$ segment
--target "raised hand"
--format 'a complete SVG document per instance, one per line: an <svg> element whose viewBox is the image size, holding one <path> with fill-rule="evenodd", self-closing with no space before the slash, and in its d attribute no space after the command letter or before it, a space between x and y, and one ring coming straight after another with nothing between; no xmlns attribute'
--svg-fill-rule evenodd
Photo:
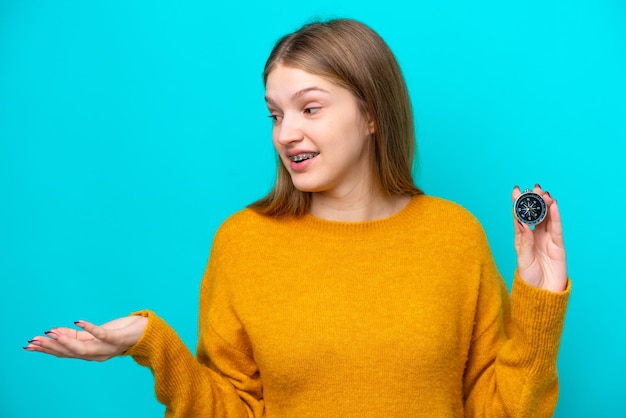
<svg viewBox="0 0 626 418"><path fill-rule="evenodd" d="M514 219L515 241L515 247L517 254L518 274L525 282L535 287L556 292L565 290L567 283L567 273L565 251L560 214L556 200L552 198L548 192L543 191L539 185L535 185L533 191L543 197L547 208L547 215L544 221L533 228ZM514 202L521 193L519 187L515 186L511 196Z"/></svg>
<svg viewBox="0 0 626 418"><path fill-rule="evenodd" d="M147 326L147 318L142 316L128 316L113 320L101 326L97 326L86 321L76 321L75 324L83 330L68 328L54 328L45 332L45 336L37 336L28 341L28 345L24 347L25 350L39 352L65 358L75 358L93 361L104 361L121 354L127 350L139 340Z"/></svg>

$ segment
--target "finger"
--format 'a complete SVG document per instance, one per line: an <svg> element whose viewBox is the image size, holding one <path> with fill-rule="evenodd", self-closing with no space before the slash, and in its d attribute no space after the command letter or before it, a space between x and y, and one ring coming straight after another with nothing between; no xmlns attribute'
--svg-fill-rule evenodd
<svg viewBox="0 0 626 418"><path fill-rule="evenodd" d="M548 229L552 237L553 242L558 245L562 247L564 246L564 242L563 235L562 225L560 213L557 201L553 200L548 208L548 217L549 215L548 224Z"/></svg>
<svg viewBox="0 0 626 418"><path fill-rule="evenodd" d="M110 339L108 331L104 328L96 325L87 321L81 320L75 322L75 324L86 332L91 335L95 338L102 341L109 341Z"/></svg>
<svg viewBox="0 0 626 418"><path fill-rule="evenodd" d="M70 338L73 338L78 340L85 341L93 340L94 338L92 335L86 332L82 331L72 328L61 327L59 328L54 328L54 330L57 334L64 335Z"/></svg>
<svg viewBox="0 0 626 418"><path fill-rule="evenodd" d="M38 339L42 337L36 336L29 340L26 346L23 346L23 349L29 351L41 351L40 347L40 343Z"/></svg>
<svg viewBox="0 0 626 418"><path fill-rule="evenodd" d="M514 240L515 248L518 256L522 255L524 249L532 248L533 242L533 232L529 225L522 223L513 213Z"/></svg>
<svg viewBox="0 0 626 418"><path fill-rule="evenodd" d="M519 186L517 185L515 185L512 192L512 202L514 203L521 194L521 191Z"/></svg>
<svg viewBox="0 0 626 418"><path fill-rule="evenodd" d="M544 201L546 205L546 207L549 207L552 203L554 200L551 195L548 191L543 191L542 195L541 196Z"/></svg>
<svg viewBox="0 0 626 418"><path fill-rule="evenodd" d="M518 266L523 267L531 264L533 259L532 252L534 244L534 238L533 231L530 226L521 222L517 217L513 208L514 245L518 258ZM512 198L513 202L522 194L518 186L514 186L512 193Z"/></svg>
<svg viewBox="0 0 626 418"><path fill-rule="evenodd" d="M99 326L84 320L74 321L78 327L82 328L85 334L92 336L93 340L83 347L75 346L77 349L86 350L84 354L89 356L96 360L100 361L105 360L120 354L127 349L129 345L125 345L121 339L119 329L117 328L110 329L106 328L107 324L111 324L111 321L103 326Z"/></svg>
<svg viewBox="0 0 626 418"><path fill-rule="evenodd" d="M528 228L529 227L520 221L518 219L514 213L513 217L515 237L516 235L516 237L524 233L526 228Z"/></svg>
<svg viewBox="0 0 626 418"><path fill-rule="evenodd" d="M511 198L512 203L513 205L512 210L513 218L515 222L514 226L514 230L516 235L523 232L524 230L524 225L520 222L519 221L515 212L515 208L514 206L516 201L519 197L522 194L519 186L515 185L512 191Z"/></svg>
<svg viewBox="0 0 626 418"><path fill-rule="evenodd" d="M76 330L71 328L64 327L60 327L58 328L54 328L56 333L65 335L70 336L75 336L76 334Z"/></svg>
<svg viewBox="0 0 626 418"><path fill-rule="evenodd" d="M85 357L89 354L86 348L88 343L96 340L91 334L86 332L68 328L53 328L48 331L44 332L45 337L41 336L37 336L27 342L30 344L23 348L29 351L36 351L64 358L68 357L75 358L92 359Z"/></svg>
<svg viewBox="0 0 626 418"><path fill-rule="evenodd" d="M36 348L35 351L39 351L59 357L76 358L86 360L94 360L101 361L106 360L118 354L116 351L116 347L92 337L90 341L83 341L73 337L56 332L56 328L46 332L47 338L37 338L33 344Z"/></svg>
<svg viewBox="0 0 626 418"><path fill-rule="evenodd" d="M514 236L516 250L519 256L522 252L522 249L527 248L532 248L534 240L533 237L533 231L529 225L523 223L517 219L517 217L513 216L515 237Z"/></svg>
<svg viewBox="0 0 626 418"><path fill-rule="evenodd" d="M28 351L34 351L52 355L63 358L70 357L74 357L70 351L61 344L56 341L59 335L52 331L46 331L46 337L37 336L28 341L28 345L22 348Z"/></svg>
<svg viewBox="0 0 626 418"><path fill-rule="evenodd" d="M514 229L516 241L517 241L519 235L523 233L525 229L525 225L519 221L517 217L515 212L515 208L513 206L512 210L514 225ZM513 205L515 202L521 194L519 186L515 185L512 191L512 195L511 196Z"/></svg>

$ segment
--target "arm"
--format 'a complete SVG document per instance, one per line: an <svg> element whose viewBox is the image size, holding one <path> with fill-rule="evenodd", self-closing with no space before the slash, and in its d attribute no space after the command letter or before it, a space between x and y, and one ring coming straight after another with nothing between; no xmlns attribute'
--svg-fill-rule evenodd
<svg viewBox="0 0 626 418"><path fill-rule="evenodd" d="M570 289L560 293L554 293L532 287L523 281L516 272L513 284L513 294L511 299L505 285L493 266L486 268L482 280L475 321L474 335L468 356L464 378L465 410L467 416L484 417L552 417L558 398L558 378L556 364L559 346Z"/></svg>
<svg viewBox="0 0 626 418"><path fill-rule="evenodd" d="M155 379L155 392L158 400L166 406L166 418L195 416L218 417L238 417L261 416L263 412L262 404L249 399L242 401L246 394L236 391L232 380L199 362L194 357L172 328L152 311L141 311L134 315L117 319L100 326L84 321L75 322L83 331L67 328L54 328L46 332L46 337L38 336L31 339L25 349L61 357L87 360L104 361L119 355L131 355L138 363L151 369ZM223 351L225 356L229 355L227 346ZM244 376L238 376L239 381L246 380Z"/></svg>
<svg viewBox="0 0 626 418"><path fill-rule="evenodd" d="M556 364L558 351L570 289L566 273L565 256L560 219L556 203L548 194L543 196L549 211L547 219L533 230L515 220L515 246L518 256L518 266L510 299L504 284L497 271L488 249L484 252L482 274L476 311L474 335L468 358L464 381L466 408L470 416L525 416L548 417L553 415L558 396L558 382ZM513 200L521 193L516 186L513 192ZM543 194L538 185L534 191Z"/></svg>
<svg viewBox="0 0 626 418"><path fill-rule="evenodd" d="M166 322L152 312L144 311L97 326L85 321L75 322L83 331L67 328L56 328L46 332L46 336L38 336L30 340L26 350L41 352L57 356L102 361L123 354L130 355L140 364L150 368L154 376L156 398L166 406L166 417L172 418L193 417L260 417L264 415L264 405L260 377L255 363L251 355L245 354L240 341L234 340L234 344L216 332L207 319L211 311L218 315L216 321L222 325L221 312L228 312L228 302L222 297L223 293L212 290L221 287L213 285L218 281L220 244L216 241L203 282L201 293L198 357L195 358L176 333ZM243 328L233 319L223 330L223 335L230 337L230 325L236 331Z"/></svg>
<svg viewBox="0 0 626 418"><path fill-rule="evenodd" d="M237 390L234 381L228 376L223 375L207 364L197 360L171 327L152 311L142 311L135 314L149 319L146 331L140 341L125 353L132 356L138 363L151 369L155 380L155 391L158 401L166 405L166 418L199 416L214 417L244 417L261 416L263 408L254 403L250 406L241 398L246 396Z"/></svg>
<svg viewBox="0 0 626 418"><path fill-rule="evenodd" d="M195 358L172 329L154 313L145 310L136 314L148 317L148 326L141 340L127 352L139 363L152 369L155 380L155 392L159 401L166 404L166 417L264 417L264 405L261 381L257 366L253 358L250 341L231 304L228 289L231 269L227 260L237 259L232 250L226 247L229 243L228 235L218 229L213 245L210 258L203 278L200 293L199 320L197 356Z"/></svg>

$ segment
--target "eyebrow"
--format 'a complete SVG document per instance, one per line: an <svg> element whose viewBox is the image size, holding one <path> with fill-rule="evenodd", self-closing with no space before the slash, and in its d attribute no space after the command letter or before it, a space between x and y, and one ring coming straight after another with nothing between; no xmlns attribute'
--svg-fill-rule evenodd
<svg viewBox="0 0 626 418"><path fill-rule="evenodd" d="M298 91L294 93L290 98L294 99L298 98L310 92L318 91L324 93L329 94L331 93L327 90L323 89L319 87L312 86L312 87L305 88ZM265 102L271 104L275 104L274 100L267 96L265 96Z"/></svg>

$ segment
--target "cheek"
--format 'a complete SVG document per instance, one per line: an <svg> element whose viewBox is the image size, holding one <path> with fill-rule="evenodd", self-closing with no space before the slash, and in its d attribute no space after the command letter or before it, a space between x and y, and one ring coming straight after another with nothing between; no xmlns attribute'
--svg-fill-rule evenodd
<svg viewBox="0 0 626 418"><path fill-rule="evenodd" d="M272 144L275 150L276 154L283 165L285 165L289 163L286 156L285 155L285 147L279 143L276 138L278 137L273 133L272 136Z"/></svg>
<svg viewBox="0 0 626 418"><path fill-rule="evenodd" d="M278 135L279 133L277 128L275 127L273 127L271 137L272 135L272 143L275 149L278 150L282 147L278 141Z"/></svg>

